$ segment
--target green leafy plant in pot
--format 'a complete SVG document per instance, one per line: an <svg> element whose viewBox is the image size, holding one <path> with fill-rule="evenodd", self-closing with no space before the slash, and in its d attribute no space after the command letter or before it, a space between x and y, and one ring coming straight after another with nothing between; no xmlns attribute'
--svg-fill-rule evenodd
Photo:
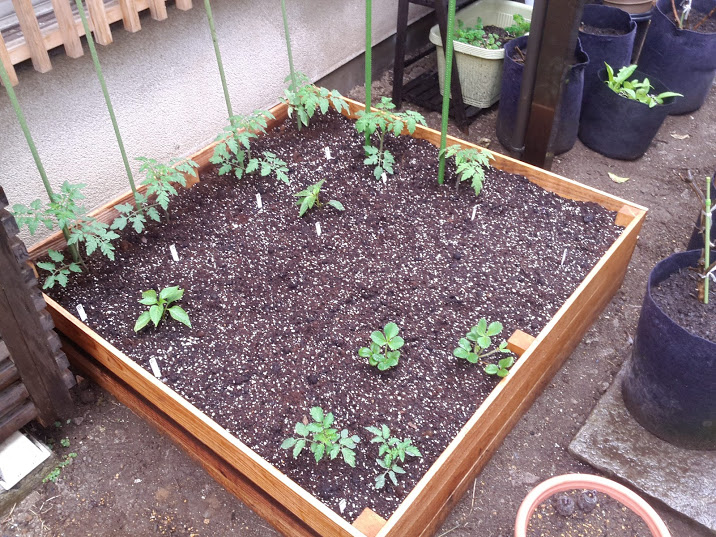
<svg viewBox="0 0 716 537"><path fill-rule="evenodd" d="M600 83L594 85L589 93L584 96L579 129L579 138L587 147L611 158L626 160L633 160L643 156L662 124L675 100L680 94L670 91L659 81L637 70L637 65L621 68L616 75L609 65L605 63L605 68L598 73Z"/></svg>
<svg viewBox="0 0 716 537"><path fill-rule="evenodd" d="M639 423L653 434L673 444L689 449L716 450L716 338L708 329L716 324L708 321L716 319L716 307L710 299L710 284L716 282L716 265L711 254L710 230L714 211L711 201L711 178L707 178L706 196L699 192L705 219L705 246L703 250L692 250L674 254L658 263L650 274L635 337L631 363L622 385L622 392L626 407ZM684 281L687 289L680 301L678 291L668 288ZM704 318L705 326L693 319Z"/></svg>

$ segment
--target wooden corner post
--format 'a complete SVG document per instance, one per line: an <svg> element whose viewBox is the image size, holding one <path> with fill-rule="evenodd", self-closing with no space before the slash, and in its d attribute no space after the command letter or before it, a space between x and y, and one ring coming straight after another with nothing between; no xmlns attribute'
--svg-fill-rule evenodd
<svg viewBox="0 0 716 537"><path fill-rule="evenodd" d="M45 303L37 287L37 282L31 269L27 264L28 256L25 246L17 236L18 228L13 216L6 210L8 202L0 186L0 333L24 385L37 410L39 423L47 426L59 417L69 415L73 404L67 387L73 383L73 378L68 371L57 364L66 363L66 358L59 348L59 340L52 330L54 324L45 309Z"/></svg>

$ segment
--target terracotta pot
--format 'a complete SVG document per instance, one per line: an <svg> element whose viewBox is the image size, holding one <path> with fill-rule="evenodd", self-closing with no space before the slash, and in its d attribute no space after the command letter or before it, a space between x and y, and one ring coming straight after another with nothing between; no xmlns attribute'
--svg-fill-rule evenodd
<svg viewBox="0 0 716 537"><path fill-rule="evenodd" d="M606 0L602 3L607 6L619 8L630 14L637 14L646 12L650 10L654 4L654 0Z"/></svg>
<svg viewBox="0 0 716 537"><path fill-rule="evenodd" d="M551 496L558 493L576 489L585 489L596 490L608 495L630 509L644 520L653 537L670 537L670 534L664 522L654 510L639 496L624 486L603 477L587 474L568 474L548 479L533 489L524 499L517 513L514 537L526 537L527 527L534 511L538 505Z"/></svg>

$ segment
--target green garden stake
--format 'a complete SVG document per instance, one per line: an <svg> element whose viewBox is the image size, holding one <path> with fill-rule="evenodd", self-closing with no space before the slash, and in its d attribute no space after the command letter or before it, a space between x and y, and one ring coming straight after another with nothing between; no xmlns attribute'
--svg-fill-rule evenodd
<svg viewBox="0 0 716 537"><path fill-rule="evenodd" d="M441 138L439 162L438 183L443 185L444 179L446 158L445 153L447 137L447 131L449 116L449 110L453 55L453 44L454 22L456 4L455 0L449 0L448 5L448 16L446 33L445 64L444 89L442 108L442 115Z"/></svg>
<svg viewBox="0 0 716 537"><path fill-rule="evenodd" d="M7 93L32 155L50 201L54 199L54 193L49 181L44 167L42 163L36 146L30 132L23 112L22 111L11 83L6 68L0 60L0 76ZM76 245L70 245L69 249L74 261L78 263L82 262L79 250ZM69 241L70 235L66 225L61 230L66 241Z"/></svg>
<svg viewBox="0 0 716 537"><path fill-rule="evenodd" d="M713 218L711 210L712 205L711 194L711 177L707 177L705 208L705 225L704 240L705 244L704 255L704 265L706 273L706 277L704 283L704 304L708 304L709 298L710 274L708 272L711 264L710 253L711 229Z"/></svg>
<svg viewBox="0 0 716 537"><path fill-rule="evenodd" d="M298 90L298 86L293 61L291 43L286 11L285 0L281 0L282 15L284 28L285 38L287 49L290 73L292 84L292 91L296 92ZM301 130L301 121L297 121L298 130Z"/></svg>
<svg viewBox="0 0 716 537"><path fill-rule="evenodd" d="M234 116L229 94L223 63L221 57L216 30L214 23L213 15L210 3L210 0L204 0L205 8L209 24L219 71L229 118L233 118Z"/></svg>
<svg viewBox="0 0 716 537"><path fill-rule="evenodd" d="M119 147L130 186L136 201L139 202L140 197L135 184L128 159L119 129L119 128L103 74L97 53L94 41L81 0L75 0L85 32L86 37L93 61L96 73L102 89L104 97Z"/></svg>
<svg viewBox="0 0 716 537"><path fill-rule="evenodd" d="M372 0L366 0L366 20L365 24L366 36L365 63L365 101L366 111L370 112L372 104L372 97L371 93L372 89ZM366 145L369 145L369 135L366 131Z"/></svg>

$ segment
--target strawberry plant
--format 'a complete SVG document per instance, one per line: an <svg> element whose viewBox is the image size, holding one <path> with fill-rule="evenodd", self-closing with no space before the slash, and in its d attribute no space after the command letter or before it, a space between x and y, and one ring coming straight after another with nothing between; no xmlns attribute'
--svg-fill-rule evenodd
<svg viewBox="0 0 716 537"><path fill-rule="evenodd" d="M379 427L367 427L366 429L375 436L371 439L371 443L380 443L378 456L376 460L377 464L381 467L382 471L375 479L375 488L380 489L384 487L386 483L386 477L390 479L395 486L399 485L397 476L406 472L399 464L403 464L407 455L413 457L423 457L418 448L412 444L412 440L408 438L401 440L392 436L389 428L384 424Z"/></svg>
<svg viewBox="0 0 716 537"><path fill-rule="evenodd" d="M514 363L514 358L511 356L500 359L497 364L486 362L486 358L496 353L511 354L511 351L507 347L507 342L503 340L497 347L491 350L487 350L493 345L492 338L502 332L503 328L502 324L498 322L493 322L488 325L486 319L482 318L477 325L472 327L465 337L459 340L458 347L454 349L453 354L460 359L464 359L473 364L480 363L483 367L486 374L504 377L509 373L509 369Z"/></svg>
<svg viewBox="0 0 716 537"><path fill-rule="evenodd" d="M355 448L360 439L357 435L351 436L346 428L340 431L333 427L334 417L332 413L325 413L321 407L312 407L310 413L313 422L309 423L297 422L293 431L298 436L285 439L281 445L281 449L291 449L294 459L298 458L303 449L309 444L310 450L314 455L314 459L318 463L326 456L332 461L340 454L345 462L351 467L355 467Z"/></svg>
<svg viewBox="0 0 716 537"><path fill-rule="evenodd" d="M295 204L299 205L299 217L303 216L306 212L314 207L321 208L323 205L319 198L320 191L325 179L323 179L318 182L297 193L293 194L298 198ZM339 211L344 211L343 205L338 200L330 200L326 203Z"/></svg>
<svg viewBox="0 0 716 537"><path fill-rule="evenodd" d="M379 180L383 174L394 174L393 165L395 161L393 154L384 148L385 137L388 132L392 132L395 136L399 136L406 127L410 134L413 134L417 125L426 125L424 117L417 112L408 110L402 113L393 112L395 106L390 98L382 97L381 103L375 105L375 110L366 110L358 112L358 118L355 124L356 131L367 134L366 157L364 164L374 166L374 177ZM379 143L378 148L370 144L370 139L376 132Z"/></svg>
<svg viewBox="0 0 716 537"><path fill-rule="evenodd" d="M359 349L358 353L360 357L367 358L370 365L376 367L382 372L398 365L400 354L399 349L403 347L404 341L402 337L398 336L399 328L395 323L391 322L386 324L383 331L378 330L371 333L370 337L371 341L370 347L364 347Z"/></svg>
<svg viewBox="0 0 716 537"><path fill-rule="evenodd" d="M150 320L156 328L168 313L174 319L191 328L191 323L188 315L184 309L177 305L171 305L183 297L185 291L177 286L173 286L162 289L159 294L152 289L142 292L142 298L138 301L142 304L150 308L141 314L137 320L134 327L134 331L138 332L148 325Z"/></svg>

